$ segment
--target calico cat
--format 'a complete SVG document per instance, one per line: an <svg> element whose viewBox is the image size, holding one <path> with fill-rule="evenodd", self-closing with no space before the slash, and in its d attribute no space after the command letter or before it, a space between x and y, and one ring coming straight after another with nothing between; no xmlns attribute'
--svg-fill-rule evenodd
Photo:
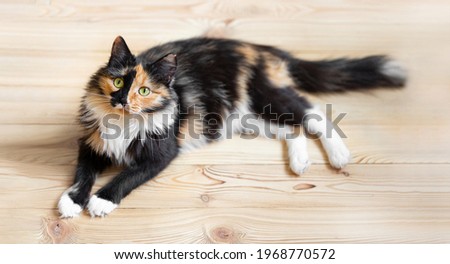
<svg viewBox="0 0 450 264"><path fill-rule="evenodd" d="M305 134L295 133L299 126L307 122L306 131L319 136L332 167L342 169L350 160L350 154L338 133L333 129L327 134L330 123L322 112L313 106L299 91L314 93L338 92L369 89L380 87L402 87L406 81L403 70L384 56L372 56L359 59L342 59L319 61L307 61L296 58L285 51L272 47L225 39L196 38L173 42L154 47L134 57L123 38L119 36L114 41L109 62L91 77L80 107L79 120L84 131L79 143L79 152L74 183L61 197L58 206L62 217L76 217L86 206L91 216L105 216L115 209L123 198L136 188L156 176L169 165L178 154L224 138L235 132L252 133L263 130L264 125L270 125L271 135L285 140L288 147L290 168L297 174L303 174L309 165ZM91 189L98 174L113 164L123 165L124 169L109 183L90 196Z"/></svg>

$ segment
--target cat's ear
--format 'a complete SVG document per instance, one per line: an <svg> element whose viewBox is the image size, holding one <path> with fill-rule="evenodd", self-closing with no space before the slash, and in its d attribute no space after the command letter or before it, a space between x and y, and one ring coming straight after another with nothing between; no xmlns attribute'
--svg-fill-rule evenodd
<svg viewBox="0 0 450 264"><path fill-rule="evenodd" d="M152 78L156 81L162 82L164 84L168 86L173 79L174 76L177 68L177 59L175 54L168 54L157 61L148 66L149 67Z"/></svg>
<svg viewBox="0 0 450 264"><path fill-rule="evenodd" d="M135 59L133 55L129 49L124 39L120 36L118 36L114 41L111 52L111 55L108 63L108 67L113 68L124 68L133 64Z"/></svg>

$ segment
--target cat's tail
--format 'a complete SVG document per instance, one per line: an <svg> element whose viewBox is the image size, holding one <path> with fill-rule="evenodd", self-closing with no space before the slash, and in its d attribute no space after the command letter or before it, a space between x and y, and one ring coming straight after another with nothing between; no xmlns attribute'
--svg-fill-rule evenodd
<svg viewBox="0 0 450 264"><path fill-rule="evenodd" d="M291 57L289 61L289 70L292 77L300 89L312 93L341 92L355 90L366 90L374 88L383 87L397 88L405 85L406 79L406 72L398 63L389 59L385 56L370 56L357 59L350 59L344 58L331 60L313 61L307 61L294 58Z"/></svg>

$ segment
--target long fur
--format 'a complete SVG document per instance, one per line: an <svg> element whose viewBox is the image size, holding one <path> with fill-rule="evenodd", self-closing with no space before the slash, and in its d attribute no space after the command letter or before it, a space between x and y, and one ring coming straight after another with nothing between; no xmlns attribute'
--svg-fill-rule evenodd
<svg viewBox="0 0 450 264"><path fill-rule="evenodd" d="M296 130L296 126L302 125L308 114L324 117L323 113L313 107L299 91L315 93L339 92L355 90L362 91L379 87L396 88L405 85L405 74L401 68L384 56L373 56L357 59L343 59L319 61L306 61L294 57L288 52L272 47L225 39L197 38L167 43L150 49L134 57L122 37L118 37L114 42L109 61L94 74L88 84L80 108L80 124L85 129L80 141L78 162L73 186L64 193L60 202L59 210L64 217L75 217L85 206L93 216L105 216L117 207L121 200L134 189L156 176L169 165L178 154L227 137L228 133L253 131L271 124L273 136L287 141L290 157L291 168L296 173L300 174L305 172L310 163L306 151L306 139L302 136L292 139L287 137L287 132ZM351 160L349 152L335 130L330 138L325 137L327 121L313 122L308 125L309 133L322 133L321 139L333 167L341 168ZM98 174L112 164L121 164L125 168L114 179L89 198L92 187ZM109 134L118 130L120 134L108 139ZM142 96L141 88L152 91ZM228 122L233 115L238 118ZM128 118L136 119L127 123Z"/></svg>

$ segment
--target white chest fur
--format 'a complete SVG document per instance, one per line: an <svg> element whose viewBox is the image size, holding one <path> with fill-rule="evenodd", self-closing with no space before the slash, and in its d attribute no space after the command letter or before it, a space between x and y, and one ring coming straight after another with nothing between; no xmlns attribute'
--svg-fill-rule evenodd
<svg viewBox="0 0 450 264"><path fill-rule="evenodd" d="M101 137L103 141L103 152L107 154L108 156L113 158L120 163L128 163L129 159L127 155L127 150L133 140L140 136L141 139L145 140L145 135L146 131L144 123L138 119L125 119L121 117L117 119L110 118L112 119L107 120L100 125Z"/></svg>
<svg viewBox="0 0 450 264"><path fill-rule="evenodd" d="M159 112L149 114L138 114L123 116L114 115L110 117L104 117L99 127L101 138L103 141L103 153L107 154L109 157L113 157L117 162L127 164L131 161L127 151L131 143L138 138L139 138L143 144L146 138L149 133L158 134L163 134L174 123L175 119L174 111L175 105Z"/></svg>

